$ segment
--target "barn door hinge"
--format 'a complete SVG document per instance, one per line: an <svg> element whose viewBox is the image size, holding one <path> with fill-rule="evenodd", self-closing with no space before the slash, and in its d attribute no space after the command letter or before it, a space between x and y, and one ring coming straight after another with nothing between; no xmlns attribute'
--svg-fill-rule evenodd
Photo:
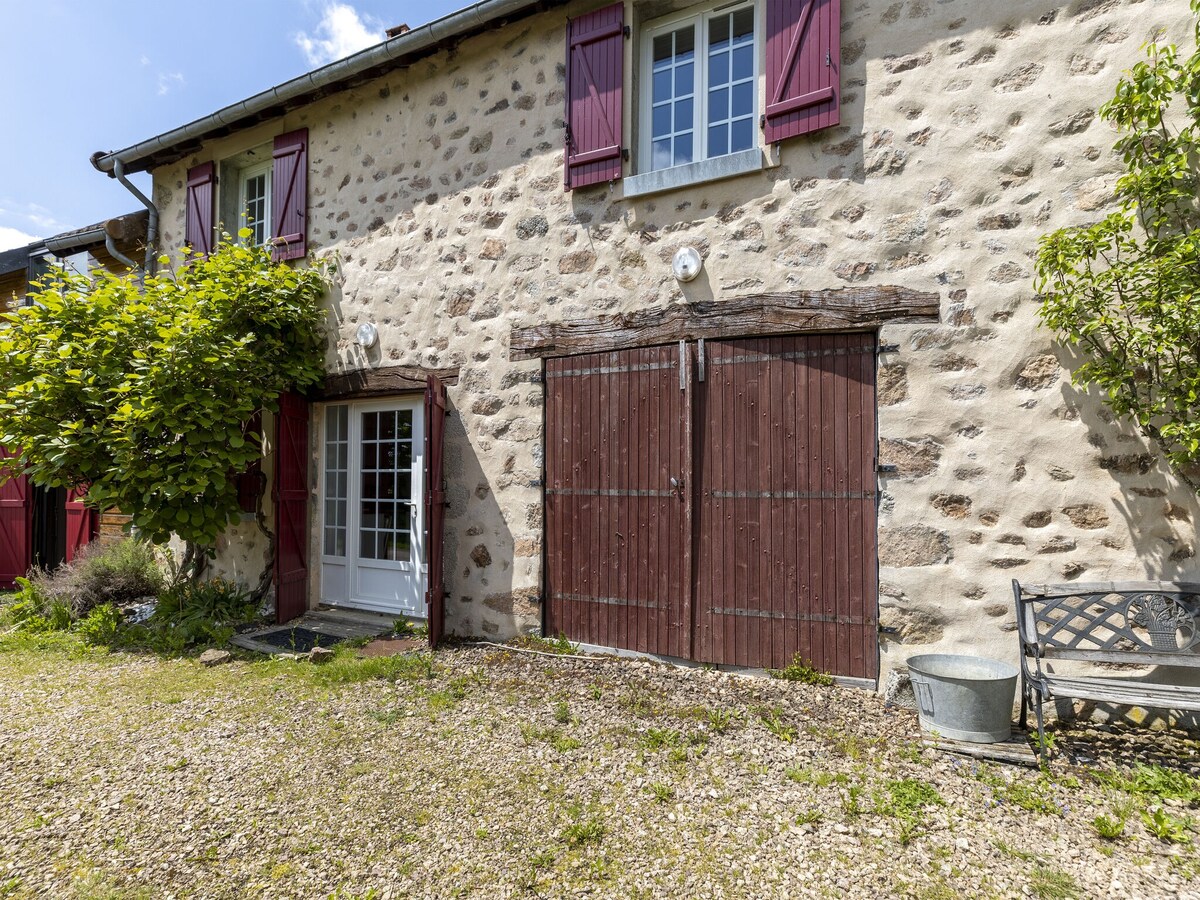
<svg viewBox="0 0 1200 900"><path fill-rule="evenodd" d="M627 25L623 25L622 32L623 36L627 39L631 39L631 26Z"/></svg>
<svg viewBox="0 0 1200 900"><path fill-rule="evenodd" d="M877 354L892 353L899 352L900 348L900 344L880 344L877 349Z"/></svg>

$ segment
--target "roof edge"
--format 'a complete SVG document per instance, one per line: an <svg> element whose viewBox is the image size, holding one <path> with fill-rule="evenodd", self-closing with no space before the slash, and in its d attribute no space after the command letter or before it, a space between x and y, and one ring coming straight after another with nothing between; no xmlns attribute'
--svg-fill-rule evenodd
<svg viewBox="0 0 1200 900"><path fill-rule="evenodd" d="M187 124L117 151L99 151L91 155L91 163L98 170L112 176L116 161L120 160L127 173L145 171L169 160L182 157L208 139L235 131L257 122L277 117L324 94L344 89L358 77L373 77L372 70L385 71L405 59L433 52L445 41L466 36L510 15L524 14L562 4L567 0L481 0L476 3L349 56L268 89Z"/></svg>

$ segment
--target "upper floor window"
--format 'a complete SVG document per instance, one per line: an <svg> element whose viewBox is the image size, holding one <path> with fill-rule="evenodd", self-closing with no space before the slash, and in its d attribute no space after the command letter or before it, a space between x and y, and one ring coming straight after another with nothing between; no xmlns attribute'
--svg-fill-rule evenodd
<svg viewBox="0 0 1200 900"><path fill-rule="evenodd" d="M755 30L755 8L752 3L703 12L647 28L643 43L642 78L641 157L644 170L659 170L750 149L756 145L755 115L758 73Z"/></svg>
<svg viewBox="0 0 1200 900"><path fill-rule="evenodd" d="M244 215L244 222L239 222L235 227L239 230L243 227L251 231L246 243L256 246L263 244L271 237L271 188L272 164L268 162L256 166L240 170L238 197L238 205L239 217Z"/></svg>

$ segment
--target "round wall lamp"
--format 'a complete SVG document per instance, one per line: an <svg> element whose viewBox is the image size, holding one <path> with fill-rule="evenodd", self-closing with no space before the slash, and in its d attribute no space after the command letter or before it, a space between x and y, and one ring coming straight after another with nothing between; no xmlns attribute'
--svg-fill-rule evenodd
<svg viewBox="0 0 1200 900"><path fill-rule="evenodd" d="M675 278L681 282L689 282L695 279L701 271L703 263L701 256L695 248L689 246L680 248L675 254L672 260L672 271Z"/></svg>
<svg viewBox="0 0 1200 900"><path fill-rule="evenodd" d="M369 322L359 325L356 334L358 344L365 349L369 350L375 346L378 342L378 330L374 324Z"/></svg>

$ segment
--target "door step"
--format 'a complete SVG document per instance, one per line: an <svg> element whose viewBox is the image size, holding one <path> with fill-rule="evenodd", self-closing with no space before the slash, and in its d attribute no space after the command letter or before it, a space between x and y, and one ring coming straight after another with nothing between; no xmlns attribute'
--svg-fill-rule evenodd
<svg viewBox="0 0 1200 900"><path fill-rule="evenodd" d="M274 625L234 636L230 641L232 645L263 654L280 654L296 652L296 648L313 640L313 636L327 638L329 642L320 644L325 647L348 639L371 638L392 632L396 617L358 611L317 609L283 625ZM270 636L272 643L262 639ZM288 636L294 636L295 640L289 640Z"/></svg>

